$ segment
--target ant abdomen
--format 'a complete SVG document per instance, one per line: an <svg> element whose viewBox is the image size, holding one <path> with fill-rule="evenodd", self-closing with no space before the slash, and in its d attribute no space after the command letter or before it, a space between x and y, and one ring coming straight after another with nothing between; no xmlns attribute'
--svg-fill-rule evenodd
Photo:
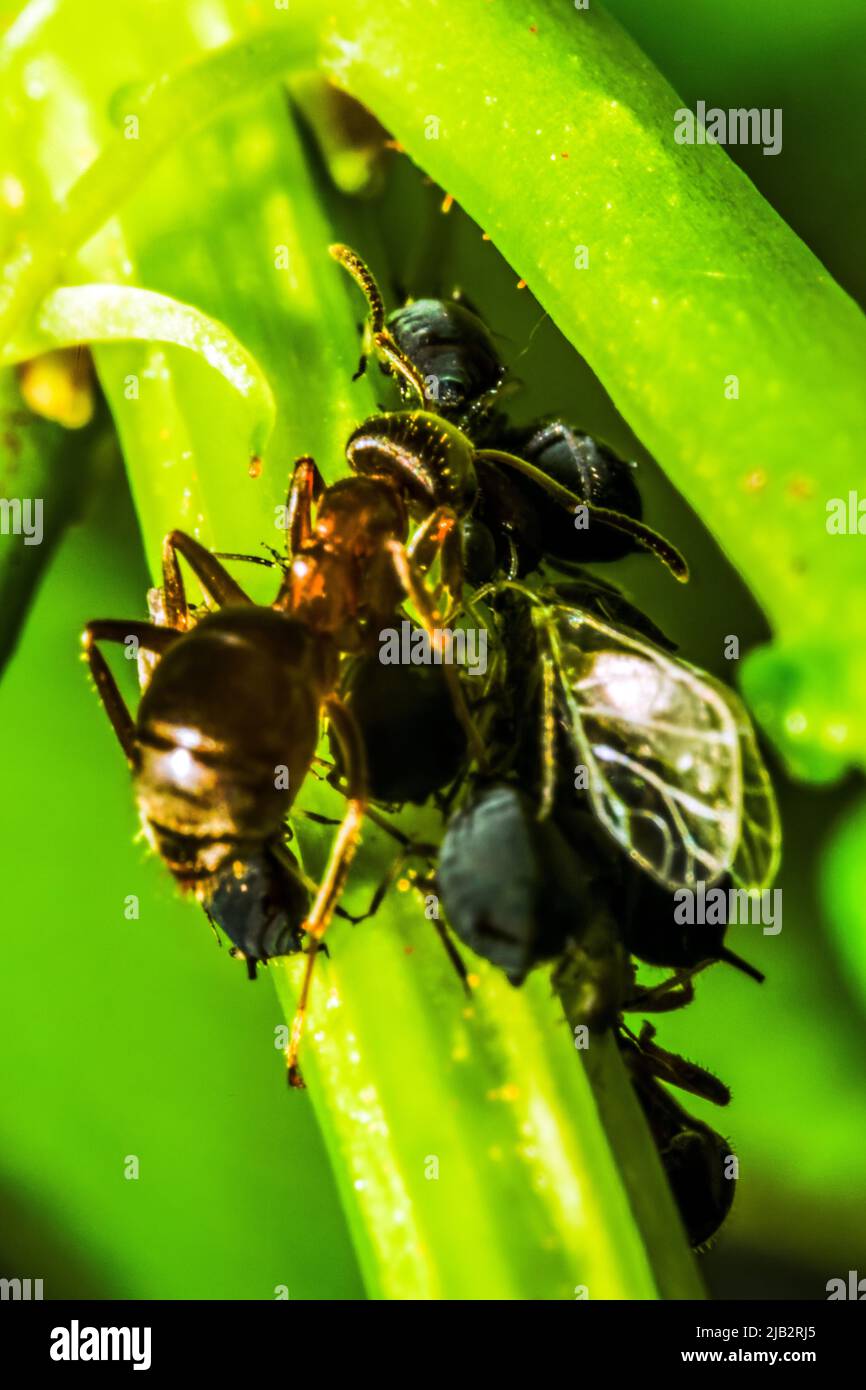
<svg viewBox="0 0 866 1390"><path fill-rule="evenodd" d="M318 691L322 689L321 648L306 626L269 610L251 605L226 608L204 618L165 652L141 701L135 735L138 798L141 811L180 882L186 883L214 871L234 841L265 839L279 828L312 759L318 735Z"/></svg>

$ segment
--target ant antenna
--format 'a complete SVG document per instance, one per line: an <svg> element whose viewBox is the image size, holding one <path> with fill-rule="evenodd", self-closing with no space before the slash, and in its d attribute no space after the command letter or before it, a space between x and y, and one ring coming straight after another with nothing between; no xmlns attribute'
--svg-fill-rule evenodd
<svg viewBox="0 0 866 1390"><path fill-rule="evenodd" d="M557 504L573 512L578 506L586 507L589 513L608 526L630 536L640 546L657 557L679 582L687 582L689 577L688 564L680 551L652 528L622 513L587 502L527 461L503 451L487 448L476 451L476 460L506 467L521 473L548 493Z"/></svg>

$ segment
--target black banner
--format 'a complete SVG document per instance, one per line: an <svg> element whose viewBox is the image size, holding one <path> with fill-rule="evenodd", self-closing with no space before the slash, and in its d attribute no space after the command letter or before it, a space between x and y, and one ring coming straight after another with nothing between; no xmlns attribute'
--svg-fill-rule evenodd
<svg viewBox="0 0 866 1390"><path fill-rule="evenodd" d="M333 1373L335 1350L342 1347L359 1374L369 1357L370 1370L393 1357L398 1347L380 1339L411 1325L412 1314L367 1303L325 1305L293 1302L9 1302L0 1303L0 1323L5 1363L19 1366L18 1384L30 1369L58 1377L93 1376L106 1369L161 1378L189 1369L219 1374L295 1374L310 1352L322 1372ZM825 1376L858 1357L864 1323L858 1301L842 1300L825 1302L575 1302L549 1322L542 1305L534 1305L515 1321L512 1309L489 1305L471 1310L475 1356L494 1362L519 1332L531 1357L534 1346L546 1359L549 1349L535 1340L534 1316L544 1318L544 1334L573 1339L560 1344L563 1355L573 1346L576 1374L588 1356L610 1359L611 1370L663 1373L676 1366L808 1366ZM455 1303L424 1314L424 1322L435 1336L424 1335L424 1376L430 1376L432 1346L438 1346L444 1370L463 1359L465 1340L451 1340L467 1313ZM376 1344L351 1339L356 1328L377 1335ZM505 1336L495 1337L502 1316Z"/></svg>

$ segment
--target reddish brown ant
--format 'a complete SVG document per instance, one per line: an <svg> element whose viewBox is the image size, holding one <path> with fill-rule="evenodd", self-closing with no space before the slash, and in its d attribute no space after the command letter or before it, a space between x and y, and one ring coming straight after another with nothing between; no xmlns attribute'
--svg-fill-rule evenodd
<svg viewBox="0 0 866 1390"><path fill-rule="evenodd" d="M446 508L433 508L407 545L408 513L401 489L387 477L351 477L324 488L313 460L304 457L296 463L287 505L290 561L271 606L255 605L221 563L194 538L178 530L167 535L163 549L164 624L106 619L87 624L82 640L99 695L134 774L139 808L146 833L181 886L204 902L219 877L234 868L239 877L264 848L291 875L295 866L283 850L284 821L315 755L321 712L329 719L343 752L348 803L317 892L302 926L313 941L289 1050L290 1080L298 1084L297 1055L316 951L334 911L358 841L367 798L363 745L353 718L336 692L342 652L362 650L394 613L406 591L435 641L437 612L423 579L448 533ZM158 661L133 719L97 643L125 643L132 637ZM193 624L178 560L181 554L217 608ZM455 702L479 753L478 741L455 670L452 674Z"/></svg>

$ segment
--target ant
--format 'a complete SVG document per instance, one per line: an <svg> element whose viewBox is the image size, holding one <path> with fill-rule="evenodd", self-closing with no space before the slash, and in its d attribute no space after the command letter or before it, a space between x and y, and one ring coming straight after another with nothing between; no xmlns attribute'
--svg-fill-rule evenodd
<svg viewBox="0 0 866 1390"><path fill-rule="evenodd" d="M256 605L215 556L191 536L177 529L165 537L162 556L163 599L160 622L100 620L87 623L82 641L97 691L134 776L138 804L146 834L180 886L224 919L236 912L230 881L284 903L283 919L253 913L242 926L251 967L272 953L297 949L304 933L312 942L287 1056L290 1083L302 1086L297 1060L315 958L341 894L358 841L368 802L365 750L356 720L338 691L342 654L366 650L407 594L435 643L437 614L424 580L448 533L444 508L433 505L410 539L406 491L398 474L349 477L325 487L314 461L306 456L296 461L289 492L287 537L290 559L271 605ZM297 926L298 891L289 892L298 870L284 843L284 820L314 759L322 713L339 742L347 785L347 805L313 902ZM131 635L156 665L133 718L98 644L125 642ZM179 562L181 555L217 608L201 617L191 615ZM454 667L445 667L456 709L477 758L483 751Z"/></svg>

